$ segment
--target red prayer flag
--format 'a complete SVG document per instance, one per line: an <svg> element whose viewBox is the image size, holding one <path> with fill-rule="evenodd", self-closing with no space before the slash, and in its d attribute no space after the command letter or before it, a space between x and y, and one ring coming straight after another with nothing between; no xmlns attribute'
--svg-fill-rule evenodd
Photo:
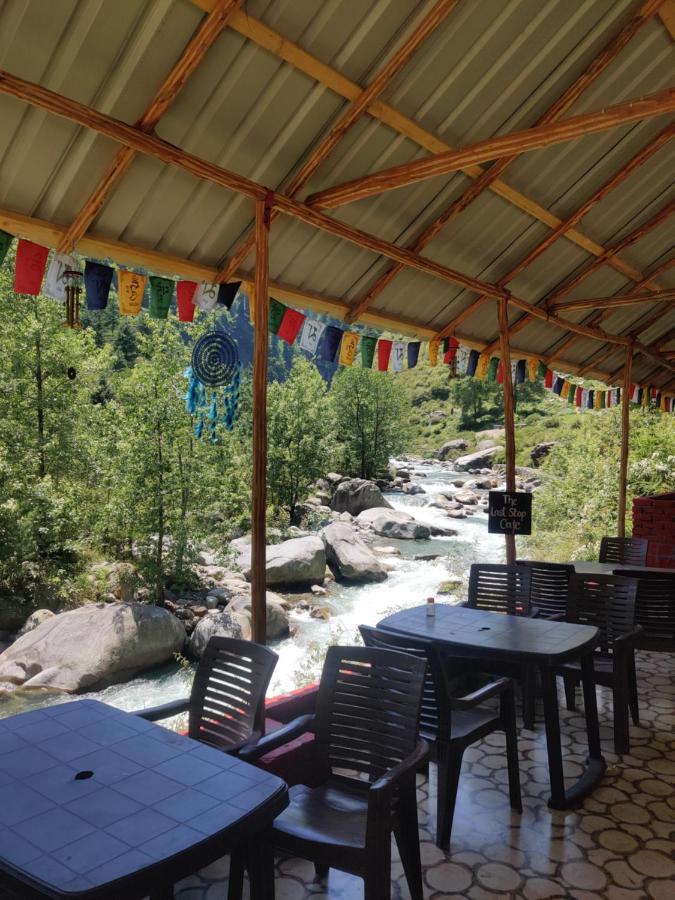
<svg viewBox="0 0 675 900"><path fill-rule="evenodd" d="M444 364L450 364L454 361L459 345L459 341L452 337L450 337L445 340L447 341L446 348L443 359Z"/></svg>
<svg viewBox="0 0 675 900"><path fill-rule="evenodd" d="M176 290L179 322L192 322L194 318L195 306L193 302L193 298L197 287L197 283L192 281L186 281L178 280Z"/></svg>
<svg viewBox="0 0 675 900"><path fill-rule="evenodd" d="M576 407L580 407L582 402L582 394L583 390L581 386L578 386L576 390L575 403Z"/></svg>
<svg viewBox="0 0 675 900"><path fill-rule="evenodd" d="M503 384L504 376L504 366L503 361L500 358L497 371L496 380L498 384Z"/></svg>
<svg viewBox="0 0 675 900"><path fill-rule="evenodd" d="M547 368L545 378L545 388L552 389L553 383L553 371Z"/></svg>
<svg viewBox="0 0 675 900"><path fill-rule="evenodd" d="M38 295L40 292L49 250L45 247L21 238L18 243L16 254L15 267L14 292L31 295Z"/></svg>
<svg viewBox="0 0 675 900"><path fill-rule="evenodd" d="M285 312L277 333L277 335L288 343L293 344L305 320L305 315L291 308L287 308Z"/></svg>
<svg viewBox="0 0 675 900"><path fill-rule="evenodd" d="M387 371L393 342L390 340L384 340L382 339L378 341L377 349L378 359L378 371Z"/></svg>

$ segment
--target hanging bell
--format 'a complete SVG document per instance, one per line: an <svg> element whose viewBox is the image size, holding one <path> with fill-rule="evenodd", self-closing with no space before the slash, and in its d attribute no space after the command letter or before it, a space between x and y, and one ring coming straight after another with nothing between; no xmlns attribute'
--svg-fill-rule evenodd
<svg viewBox="0 0 675 900"><path fill-rule="evenodd" d="M82 273L77 270L66 270L63 274L63 280L65 285L64 292L66 319L65 323L67 327L74 328L82 328L79 317L80 311L80 302Z"/></svg>

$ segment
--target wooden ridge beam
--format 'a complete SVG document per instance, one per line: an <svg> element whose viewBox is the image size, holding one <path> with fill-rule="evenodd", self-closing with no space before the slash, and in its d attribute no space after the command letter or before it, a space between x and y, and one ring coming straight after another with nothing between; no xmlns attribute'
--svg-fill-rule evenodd
<svg viewBox="0 0 675 900"><path fill-rule="evenodd" d="M645 24L655 15L663 0L645 0L641 7L620 29L584 71L536 122L534 126L540 126L560 119L582 94L605 70L640 29ZM439 215L408 248L420 253L440 232L498 179L519 156L510 156L498 160L491 166L456 200ZM388 269L356 304L348 320L352 323L392 281L401 270L399 265Z"/></svg>
<svg viewBox="0 0 675 900"><path fill-rule="evenodd" d="M270 198L271 205L285 214L377 254L385 256L445 281L493 297L503 296L505 292L488 283L468 276L348 225L258 183L198 157L156 137L43 87L0 70L0 91L96 131L137 151L188 172L197 178L236 192L254 200Z"/></svg>
<svg viewBox="0 0 675 900"><path fill-rule="evenodd" d="M398 47L365 89L359 92L328 132L311 151L308 157L286 185L281 188L287 196L295 197L308 182L314 173L332 152L344 136L391 83L426 39L432 34L456 6L459 0L439 0L431 10ZM226 282L230 280L234 271L241 265L250 253L255 243L255 234L253 228L249 228L246 234L236 247L218 275L218 282Z"/></svg>
<svg viewBox="0 0 675 900"><path fill-rule="evenodd" d="M321 209L333 209L346 204L460 170L465 165L478 164L506 156L520 154L575 140L581 137L606 131L637 121L656 117L675 111L675 88L670 88L634 100L568 118L561 121L483 140L456 151L440 154L386 169L318 192L308 198L310 204Z"/></svg>
<svg viewBox="0 0 675 900"><path fill-rule="evenodd" d="M615 308L623 306L641 304L641 303L675 299L675 289L664 289L653 293L635 292L607 297L567 300L562 300L548 305L549 311L595 310L606 308Z"/></svg>
<svg viewBox="0 0 675 900"><path fill-rule="evenodd" d="M239 11L231 18L230 27L243 37L253 42L278 59L287 63L333 92L349 100L354 100L360 95L362 87L248 13ZM376 100L368 107L368 114L431 153L438 153L454 149L451 145L381 100ZM563 221L547 209L502 180L498 178L488 189L523 212L550 228L557 228ZM576 228L570 228L565 235L566 239L593 255L600 255L605 248ZM610 261L611 266L634 281L641 277L629 263L617 256ZM473 179L479 178L484 170L481 166L473 165L462 169L463 173ZM189 0L201 9L208 12L213 8L215 0Z"/></svg>
<svg viewBox="0 0 675 900"><path fill-rule="evenodd" d="M183 51L179 60L164 81L136 125L139 130L150 133L177 97L187 81L197 68L241 4L244 0L217 0L206 18L202 21ZM126 146L120 148L67 231L57 249L62 252L70 251L100 212L114 190L128 170L136 155L134 150Z"/></svg>

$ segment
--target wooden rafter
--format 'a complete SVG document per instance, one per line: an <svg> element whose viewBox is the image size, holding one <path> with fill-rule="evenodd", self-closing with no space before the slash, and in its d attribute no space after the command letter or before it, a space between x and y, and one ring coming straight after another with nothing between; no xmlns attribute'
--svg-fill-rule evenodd
<svg viewBox="0 0 675 900"><path fill-rule="evenodd" d="M244 0L217 0L209 14L200 25L184 50L179 60L164 81L136 125L139 130L150 133L177 97L187 81L203 60L206 54ZM88 229L128 170L136 155L134 150L126 146L119 149L112 161L67 231L58 249L63 252L69 252Z"/></svg>
<svg viewBox="0 0 675 900"><path fill-rule="evenodd" d="M665 115L675 110L675 89L670 88L634 100L552 123L480 141L459 150L440 154L386 169L330 188L310 196L307 201L316 208L331 209L362 199L457 171L470 164L478 164L503 157L520 154L575 140L581 137L606 131L637 121Z"/></svg>
<svg viewBox="0 0 675 900"><path fill-rule="evenodd" d="M594 83L645 23L653 17L664 0L646 0L635 14L621 28L584 71L536 122L537 127L558 120L566 113L588 87ZM439 215L408 248L419 253L452 221L499 178L518 156L512 156L498 160L483 173L464 193ZM354 310L347 321L355 321L373 302L401 271L401 267L394 266L389 268L354 306Z"/></svg>
<svg viewBox="0 0 675 900"><path fill-rule="evenodd" d="M336 94L350 100L357 99L363 90L359 85L251 15L248 11L235 13L229 26L243 37L253 42L273 56L294 67ZM380 100L376 100L368 107L368 114L388 127L432 153L451 151L453 147L402 113ZM547 209L502 180L498 178L488 189L508 203L550 228L557 228L563 221ZM605 248L576 228L571 228L565 234L566 239L593 255L600 255ZM610 261L611 266L633 280L640 277L629 263L617 256ZM464 174L473 179L479 178L484 170L481 166L473 165L461 169ZM190 0L199 8L208 12L213 7L215 0ZM675 0L665 0L669 4Z"/></svg>
<svg viewBox="0 0 675 900"><path fill-rule="evenodd" d="M635 292L607 297L567 300L563 300L549 304L547 308L552 311L593 310L598 310L604 308L615 308L623 306L641 304L641 303L675 299L675 289L666 289L651 293Z"/></svg>
<svg viewBox="0 0 675 900"><path fill-rule="evenodd" d="M314 173L332 152L344 136L390 84L422 44L448 16L459 0L439 0L430 11L398 47L370 83L349 105L328 132L311 151L307 159L283 188L285 194L294 198L308 182ZM251 252L255 242L254 229L250 229L234 250L218 275L218 282L227 282Z"/></svg>

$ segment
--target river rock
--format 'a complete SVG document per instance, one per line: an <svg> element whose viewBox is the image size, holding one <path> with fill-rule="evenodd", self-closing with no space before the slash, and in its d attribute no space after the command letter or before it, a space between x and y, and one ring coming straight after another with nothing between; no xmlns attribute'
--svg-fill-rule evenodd
<svg viewBox="0 0 675 900"><path fill-rule="evenodd" d="M211 637L220 636L250 640L251 636L250 618L245 614L233 613L219 609L210 611L198 621L192 633L188 647L190 654L196 659L201 657Z"/></svg>
<svg viewBox="0 0 675 900"><path fill-rule="evenodd" d="M457 470L462 471L473 469L479 469L490 464L494 457L500 452L501 448L493 445L470 454L458 457L454 462L454 465Z"/></svg>
<svg viewBox="0 0 675 900"><path fill-rule="evenodd" d="M404 484L402 489L404 493L411 495L421 494L426 493L423 487L416 483L409 482Z"/></svg>
<svg viewBox="0 0 675 900"><path fill-rule="evenodd" d="M472 491L467 489L461 489L456 491L454 497L457 502L463 505L473 505L477 504L479 500L479 496Z"/></svg>
<svg viewBox="0 0 675 900"><path fill-rule="evenodd" d="M390 508L390 504L385 500L379 488L374 482L362 479L347 479L338 485L333 496L331 506L334 511L341 513L346 511L355 517L364 510L378 507Z"/></svg>
<svg viewBox="0 0 675 900"><path fill-rule="evenodd" d="M357 518L360 523L370 525L377 534L391 538L406 539L427 539L430 535L429 527L418 522L409 514L403 511L384 508L376 508L362 511Z"/></svg>
<svg viewBox="0 0 675 900"><path fill-rule="evenodd" d="M127 680L139 672L163 663L181 650L185 641L185 629L179 620L168 611L159 607L136 603L115 603L111 604L91 604L56 615L16 640L0 657L0 682L29 687L48 687L72 693Z"/></svg>
<svg viewBox="0 0 675 900"><path fill-rule="evenodd" d="M340 580L359 582L381 581L387 577L386 569L358 535L354 528L345 523L335 522L323 529L322 536L325 545L327 560L336 578Z"/></svg>
<svg viewBox="0 0 675 900"><path fill-rule="evenodd" d="M16 636L19 637L33 630L43 623L51 619L55 616L54 612L48 609L39 609L30 615Z"/></svg>
<svg viewBox="0 0 675 900"><path fill-rule="evenodd" d="M285 601L278 595L269 591L266 594L266 636L268 640L275 640L289 636L289 617ZM227 613L247 616L249 621L249 630L251 626L251 595L243 595L233 599L228 606Z"/></svg>
<svg viewBox="0 0 675 900"><path fill-rule="evenodd" d="M452 454L466 450L468 448L468 444L466 440L460 438L454 439L447 442L442 446L438 452L438 459L445 460Z"/></svg>
<svg viewBox="0 0 675 900"><path fill-rule="evenodd" d="M542 461L549 453L556 443L554 440L549 442L539 442L532 450L530 455L534 467L539 467Z"/></svg>
<svg viewBox="0 0 675 900"><path fill-rule="evenodd" d="M266 572L266 585L305 586L322 581L326 563L325 547L322 540L316 534L301 538L295 538L267 547ZM251 578L250 545L247 552L241 555L239 563L247 580Z"/></svg>
<svg viewBox="0 0 675 900"><path fill-rule="evenodd" d="M458 534L457 530L446 526L442 526L434 524L429 526L429 530L431 535L441 537L453 537Z"/></svg>

